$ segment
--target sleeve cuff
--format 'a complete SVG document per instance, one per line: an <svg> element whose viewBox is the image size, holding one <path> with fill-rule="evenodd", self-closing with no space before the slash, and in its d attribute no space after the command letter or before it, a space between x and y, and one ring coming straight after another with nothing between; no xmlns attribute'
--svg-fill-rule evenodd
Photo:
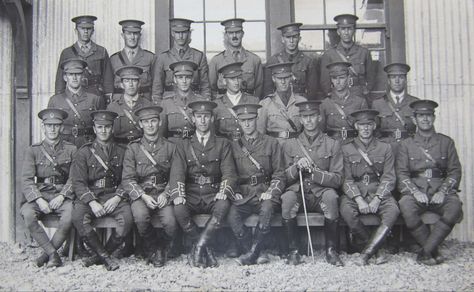
<svg viewBox="0 0 474 292"><path fill-rule="evenodd" d="M89 191L83 194L79 197L80 200L86 203L88 203L94 200L97 200L97 198L93 192L89 190Z"/></svg>

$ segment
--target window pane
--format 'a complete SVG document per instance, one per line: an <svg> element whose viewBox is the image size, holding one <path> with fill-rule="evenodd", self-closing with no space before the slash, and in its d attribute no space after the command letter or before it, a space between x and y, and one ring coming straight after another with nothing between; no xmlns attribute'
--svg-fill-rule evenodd
<svg viewBox="0 0 474 292"><path fill-rule="evenodd" d="M324 34L324 31L301 31L301 36L302 38L298 47L302 50L324 50L324 42L323 38Z"/></svg>
<svg viewBox="0 0 474 292"><path fill-rule="evenodd" d="M234 18L234 1L232 0L205 0L205 4L206 20L216 21L220 21L231 18Z"/></svg>
<svg viewBox="0 0 474 292"><path fill-rule="evenodd" d="M197 0L174 0L173 4L174 6L174 17L179 18L185 18L190 19L196 21L202 21L203 19L203 0L195 1Z"/></svg>
<svg viewBox="0 0 474 292"><path fill-rule="evenodd" d="M192 38L190 45L190 46L202 51L204 48L204 39L203 24L201 23L193 23L191 28L192 30L191 38Z"/></svg>
<svg viewBox="0 0 474 292"><path fill-rule="evenodd" d="M385 23L384 2L383 0L356 0L356 14L359 18L358 23Z"/></svg>
<svg viewBox="0 0 474 292"><path fill-rule="evenodd" d="M336 29L328 29L330 30L325 30L325 49L336 46L339 43L340 39L339 35L337 33Z"/></svg>
<svg viewBox="0 0 474 292"><path fill-rule="evenodd" d="M224 27L218 23L206 23L206 47L207 51L217 51L219 52L224 50L223 40L224 38Z"/></svg>
<svg viewBox="0 0 474 292"><path fill-rule="evenodd" d="M212 58L219 53L221 52L211 52L207 51L206 55L208 63L209 63Z"/></svg>
<svg viewBox="0 0 474 292"><path fill-rule="evenodd" d="M294 0L295 12L295 22L301 22L305 24L324 24L324 7L323 0Z"/></svg>
<svg viewBox="0 0 474 292"><path fill-rule="evenodd" d="M246 49L251 51L258 50L266 50L266 27L265 22L244 22L244 29L245 35L244 35L242 44Z"/></svg>
<svg viewBox="0 0 474 292"><path fill-rule="evenodd" d="M236 14L238 18L243 18L249 20L249 19L260 20L264 20L265 18L265 0L237 0L236 3Z"/></svg>
<svg viewBox="0 0 474 292"><path fill-rule="evenodd" d="M336 15L348 13L350 14L354 14L354 0L325 0L326 2L326 23L329 24L335 24L334 19L333 19Z"/></svg>
<svg viewBox="0 0 474 292"><path fill-rule="evenodd" d="M265 64L266 62L266 52L252 52L254 53L258 56L260 57L262 64Z"/></svg>
<svg viewBox="0 0 474 292"><path fill-rule="evenodd" d="M356 41L362 46L369 48L369 49L374 48L385 48L385 35L382 30L370 29L357 29L356 32Z"/></svg>

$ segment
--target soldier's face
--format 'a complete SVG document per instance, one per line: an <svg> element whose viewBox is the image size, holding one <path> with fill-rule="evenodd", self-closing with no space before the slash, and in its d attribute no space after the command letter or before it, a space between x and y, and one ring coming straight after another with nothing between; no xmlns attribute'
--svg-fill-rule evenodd
<svg viewBox="0 0 474 292"><path fill-rule="evenodd" d="M370 139L373 135L373 133L376 128L376 123L372 121L368 122L356 122L354 126L355 126L355 128L358 132L359 138L366 139Z"/></svg>
<svg viewBox="0 0 474 292"><path fill-rule="evenodd" d="M209 132L211 123L213 121L213 117L211 113L194 113L192 117L192 119L195 125L197 130L201 133L205 133Z"/></svg>
<svg viewBox="0 0 474 292"><path fill-rule="evenodd" d="M137 95L139 87L139 79L127 78L123 78L122 81L122 88L123 88L125 93L130 96L134 96Z"/></svg>
<svg viewBox="0 0 474 292"><path fill-rule="evenodd" d="M59 136L63 128L63 125L61 124L55 124L43 123L42 126L45 136L48 141L55 141L59 139Z"/></svg>
<svg viewBox="0 0 474 292"><path fill-rule="evenodd" d="M239 118L239 123L245 135L250 136L251 136L255 133L256 129L256 125L257 117L252 117L254 118Z"/></svg>
<svg viewBox="0 0 474 292"><path fill-rule="evenodd" d="M184 92L188 92L191 86L192 80L192 75L175 75L174 77L174 81L178 89Z"/></svg>
<svg viewBox="0 0 474 292"><path fill-rule="evenodd" d="M288 51L292 52L297 50L298 49L298 45L301 39L300 35L298 33L297 35L289 36L282 36L282 42L284 45L287 51Z"/></svg>
<svg viewBox="0 0 474 292"><path fill-rule="evenodd" d="M388 76L388 85L389 83L390 90L396 93L400 93L405 89L406 85L406 75L402 74L391 74L389 75Z"/></svg>
<svg viewBox="0 0 474 292"><path fill-rule="evenodd" d="M64 80L68 86L69 87L73 89L79 89L81 85L82 73L65 73L64 76Z"/></svg>
<svg viewBox="0 0 474 292"><path fill-rule="evenodd" d="M244 37L244 33L241 29L241 31L231 32L225 32L225 37L226 43L235 48L240 48L242 43L243 35Z"/></svg>
<svg viewBox="0 0 474 292"><path fill-rule="evenodd" d="M175 43L180 46L186 46L188 43L189 38L190 40L190 31L176 32L178 31L172 31L171 34Z"/></svg>
<svg viewBox="0 0 474 292"><path fill-rule="evenodd" d="M349 82L349 76L346 74L342 75L336 76L331 76L331 82L333 86L336 91L342 91L348 88Z"/></svg>
<svg viewBox="0 0 474 292"><path fill-rule="evenodd" d="M278 92L285 92L289 90L292 77L293 76L284 77L280 77L272 76L272 79Z"/></svg>
<svg viewBox="0 0 474 292"><path fill-rule="evenodd" d="M77 34L78 40L82 42L87 43L90 41L92 36L94 32L94 28L90 28L86 27L77 26L75 30Z"/></svg>
<svg viewBox="0 0 474 292"><path fill-rule="evenodd" d="M426 113L427 114L421 113L419 113L414 115L414 122L420 131L431 131L433 128L435 119L435 115L434 114Z"/></svg>
<svg viewBox="0 0 474 292"><path fill-rule="evenodd" d="M242 78L243 77L239 76L237 77L227 78L223 78L224 84L226 85L227 91L228 92L232 94L235 94L239 92L241 88Z"/></svg>
<svg viewBox="0 0 474 292"><path fill-rule="evenodd" d="M352 43L354 34L355 32L355 27L351 26L353 27L339 27L337 28L337 32L340 37L342 42L347 43Z"/></svg>
<svg viewBox="0 0 474 292"><path fill-rule="evenodd" d="M96 135L98 141L103 142L107 142L112 138L113 132L113 125L111 124L103 125L94 123L94 124L93 128Z"/></svg>
<svg viewBox="0 0 474 292"><path fill-rule="evenodd" d="M140 120L139 123L140 126L143 130L145 135L150 136L154 136L158 134L159 127L160 123L160 119L156 117L152 117L154 118L144 119Z"/></svg>
<svg viewBox="0 0 474 292"><path fill-rule="evenodd" d="M135 48L138 46L140 38L141 38L141 33L139 32L123 31L122 36L124 40L125 46L129 48Z"/></svg>
<svg viewBox="0 0 474 292"><path fill-rule="evenodd" d="M301 123L306 131L315 131L318 127L320 120L321 122L321 117L319 114L315 113L313 114L302 114L300 117L300 119Z"/></svg>

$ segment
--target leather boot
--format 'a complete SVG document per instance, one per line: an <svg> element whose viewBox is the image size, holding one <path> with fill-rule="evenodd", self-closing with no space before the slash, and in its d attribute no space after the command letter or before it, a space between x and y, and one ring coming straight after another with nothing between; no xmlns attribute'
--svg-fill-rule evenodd
<svg viewBox="0 0 474 292"><path fill-rule="evenodd" d="M131 256L132 255L134 251L133 240L134 229L132 229L128 234L124 236L123 240L120 242L123 242L123 245L121 244L116 248L111 251L107 250L108 252L118 259ZM111 236L112 237L116 236L116 235L115 228Z"/></svg>
<svg viewBox="0 0 474 292"><path fill-rule="evenodd" d="M368 244L363 251L360 256L356 261L355 264L359 266L363 266L367 265L370 258L376 253L380 246L383 242L385 238L388 234L390 230L390 228L382 224L381 224L374 233Z"/></svg>
<svg viewBox="0 0 474 292"><path fill-rule="evenodd" d="M206 267L206 260L205 253L206 247L217 229L218 221L214 216L211 216L203 230L196 244L192 261L193 266L198 267Z"/></svg>
<svg viewBox="0 0 474 292"><path fill-rule="evenodd" d="M424 246L424 245L430 234L430 232L429 227L425 224L421 222L420 221L420 225L410 230L411 235L412 235L415 240L420 246Z"/></svg>
<svg viewBox="0 0 474 292"><path fill-rule="evenodd" d="M263 246L264 239L266 235L266 234L262 233L262 232L259 226L258 225L255 229L255 233L254 233L252 245L250 249L250 251L236 259L237 262L241 265L252 265L256 263L257 259L258 258Z"/></svg>
<svg viewBox="0 0 474 292"><path fill-rule="evenodd" d="M37 266L37 267L41 267L45 265L49 261L49 257L47 253L46 252L42 252L42 254L37 258L35 262Z"/></svg>
<svg viewBox="0 0 474 292"><path fill-rule="evenodd" d="M283 219L284 234L285 238L288 243L288 256L286 262L287 264L296 265L300 264L301 262L301 256L300 256L298 251L297 236L297 222L296 218L291 218L293 219Z"/></svg>
<svg viewBox="0 0 474 292"><path fill-rule="evenodd" d="M93 252L95 252L108 271L113 271L118 269L119 267L118 263L113 259L111 258L101 243L97 234L95 231L91 231L83 238L84 242L90 247Z"/></svg>
<svg viewBox="0 0 474 292"><path fill-rule="evenodd" d="M48 268L51 267L59 267L63 265L62 261L58 253L57 252L53 252L55 253L50 254L47 266Z"/></svg>
<svg viewBox="0 0 474 292"><path fill-rule="evenodd" d="M196 242L200 236L198 228L193 221L190 221L188 225L183 227L182 228L186 236L192 243L192 247L190 251L187 256L188 262L189 265L194 266L193 261L193 260L195 256L196 246Z"/></svg>
<svg viewBox="0 0 474 292"><path fill-rule="evenodd" d="M353 236L352 237L351 245L353 250L357 252L362 252L362 251L367 244L370 238L370 235L367 229L363 224L363 223L359 221L355 228L352 229L351 232Z"/></svg>
<svg viewBox="0 0 474 292"><path fill-rule="evenodd" d="M168 255L169 252L172 239L165 234L162 238L163 242L161 246L157 249L151 259L151 263L156 267L162 267L164 266L166 261L167 261Z"/></svg>
<svg viewBox="0 0 474 292"><path fill-rule="evenodd" d="M219 265L215 255L214 252L213 248L209 247L211 246L206 246L205 254L206 262L206 266L209 267L218 267Z"/></svg>
<svg viewBox="0 0 474 292"><path fill-rule="evenodd" d="M231 258L235 258L248 251L250 243L251 234L248 228L244 227L243 231L244 230L242 234L235 235L236 239L237 240L231 240L229 247L229 248L226 253L226 256Z"/></svg>
<svg viewBox="0 0 474 292"><path fill-rule="evenodd" d="M326 218L325 219L324 231L325 235L326 257L326 261L330 264L337 266L344 266L344 265L340 258L337 250L338 246L338 238L339 234L338 229L339 224L337 219L335 220L330 220Z"/></svg>
<svg viewBox="0 0 474 292"><path fill-rule="evenodd" d="M453 227L447 224L441 220L438 220L434 225L432 230L423 247L421 254L417 260L420 263L427 265L433 265L438 264L436 260L432 256L438 247L450 233Z"/></svg>

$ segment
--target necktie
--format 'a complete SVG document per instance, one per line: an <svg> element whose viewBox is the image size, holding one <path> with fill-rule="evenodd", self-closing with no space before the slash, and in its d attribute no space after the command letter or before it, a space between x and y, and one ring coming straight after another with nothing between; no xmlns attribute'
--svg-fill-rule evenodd
<svg viewBox="0 0 474 292"><path fill-rule="evenodd" d="M253 143L255 139L256 138L249 138L248 141L249 145L253 145Z"/></svg>
<svg viewBox="0 0 474 292"><path fill-rule="evenodd" d="M81 49L84 53L87 53L89 51L88 46L84 45L83 46L82 44Z"/></svg>
<svg viewBox="0 0 474 292"><path fill-rule="evenodd" d="M400 96L396 96L396 105L398 106L400 103Z"/></svg>
<svg viewBox="0 0 474 292"><path fill-rule="evenodd" d="M179 52L180 59L181 58L185 57L184 56L184 52L185 53L184 49L180 49Z"/></svg>
<svg viewBox="0 0 474 292"><path fill-rule="evenodd" d="M233 51L233 57L236 62L239 60L239 51Z"/></svg>
<svg viewBox="0 0 474 292"><path fill-rule="evenodd" d="M131 50L128 52L128 57L130 61L132 61L134 57L134 54L135 52Z"/></svg>
<svg viewBox="0 0 474 292"><path fill-rule="evenodd" d="M204 148L205 145L205 142L204 137L201 137L201 144Z"/></svg>

